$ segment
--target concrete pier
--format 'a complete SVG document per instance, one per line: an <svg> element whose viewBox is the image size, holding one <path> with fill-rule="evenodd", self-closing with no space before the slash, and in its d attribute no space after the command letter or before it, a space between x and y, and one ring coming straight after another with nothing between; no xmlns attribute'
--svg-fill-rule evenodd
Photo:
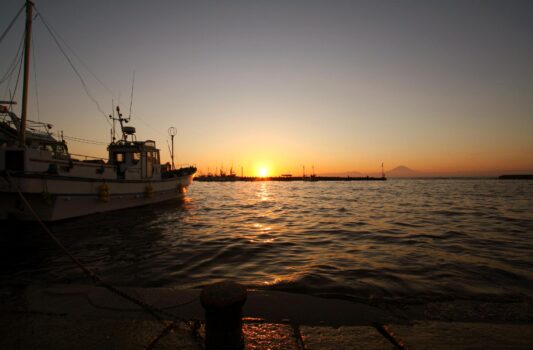
<svg viewBox="0 0 533 350"><path fill-rule="evenodd" d="M470 305L464 301L407 307L396 310L352 302L271 291L248 291L248 298L243 310L243 330L245 349L252 350L267 349L302 350L302 342L306 350L331 349L392 349L393 345L372 326L373 321L384 324L411 349L533 349L533 339L529 335L533 332L532 307L528 301L500 304L481 303ZM185 323L178 323L169 333L162 333L171 324L170 320L157 321L134 305L100 287L76 285L37 285L26 287L0 287L0 349L74 349L79 350L103 348L116 349L143 349L153 343L152 349L200 349L199 345ZM204 312L199 299L200 290L181 290L166 288L122 288L126 292L148 303L185 319L197 319L203 324ZM205 337L205 328L201 326L200 337Z"/></svg>

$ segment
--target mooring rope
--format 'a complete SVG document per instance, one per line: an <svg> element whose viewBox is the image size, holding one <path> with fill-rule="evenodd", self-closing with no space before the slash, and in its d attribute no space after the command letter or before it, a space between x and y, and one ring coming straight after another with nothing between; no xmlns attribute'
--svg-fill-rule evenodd
<svg viewBox="0 0 533 350"><path fill-rule="evenodd" d="M149 350L153 349L162 338L178 327L179 322L186 324L189 329L191 336L200 348L204 348L199 332L199 320L187 320L179 317L172 313L163 309L175 308L186 305L196 301L198 297L183 303L164 308L159 308L149 304L124 292L106 282L74 256L48 228L27 200L19 188L16 188L17 193L24 204L38 223L49 237L86 275L92 279L94 283L100 285L109 291L141 307L145 311L160 321L167 320L161 316L169 317L173 321L165 327L156 337L152 339L145 349ZM388 326L375 322L372 325L381 335L399 350L409 350L407 344L396 335ZM294 322L289 322L292 329L299 349L306 349L298 324ZM10 173L6 172L10 184L13 184Z"/></svg>
<svg viewBox="0 0 533 350"><path fill-rule="evenodd" d="M373 325L376 330L387 340L399 350L409 350L409 349L405 342L401 339L391 330L389 326L380 324L381 323L374 323Z"/></svg>
<svg viewBox="0 0 533 350"><path fill-rule="evenodd" d="M15 188L21 200L41 227L52 241L68 256L70 260L76 264L86 275L92 279L95 284L100 285L109 291L141 307L146 312L155 317L157 320L162 321L167 320L161 316L165 316L173 320L174 327L178 322L182 322L187 325L193 338L201 348L203 346L199 339L197 321L187 320L179 317L172 313L149 304L122 291L108 283L86 266L67 249L61 242L48 228L25 197L19 188ZM187 305L195 301L198 297L193 298L195 299L180 304L179 306ZM13 184L12 178L8 170L6 173L10 184Z"/></svg>

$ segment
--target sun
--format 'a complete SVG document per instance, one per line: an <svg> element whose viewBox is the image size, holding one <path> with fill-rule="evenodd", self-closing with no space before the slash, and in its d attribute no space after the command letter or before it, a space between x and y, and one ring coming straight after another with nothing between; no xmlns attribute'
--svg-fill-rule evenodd
<svg viewBox="0 0 533 350"><path fill-rule="evenodd" d="M259 177L267 177L269 172L267 168L263 166L261 167L259 167L258 171Z"/></svg>

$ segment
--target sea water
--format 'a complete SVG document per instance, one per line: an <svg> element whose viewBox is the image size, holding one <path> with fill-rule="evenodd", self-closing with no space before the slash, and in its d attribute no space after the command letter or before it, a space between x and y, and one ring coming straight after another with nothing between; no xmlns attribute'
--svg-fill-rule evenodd
<svg viewBox="0 0 533 350"><path fill-rule="evenodd" d="M507 181L492 179L393 179L383 182L259 182L192 183L184 201L175 201L155 206L89 216L52 225L52 229L74 255L108 281L119 286L192 288L231 278L253 288L279 290L360 301L391 301L414 302L438 300L468 299L502 301L529 298L533 295L533 181ZM0 278L1 283L91 283L56 247L37 227L16 225L4 230L2 237L2 266Z"/></svg>

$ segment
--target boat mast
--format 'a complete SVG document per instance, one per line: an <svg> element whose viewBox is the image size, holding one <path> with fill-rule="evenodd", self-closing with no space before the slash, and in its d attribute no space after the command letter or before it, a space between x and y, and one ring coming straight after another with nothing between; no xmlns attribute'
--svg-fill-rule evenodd
<svg viewBox="0 0 533 350"><path fill-rule="evenodd" d="M19 131L19 143L21 147L25 147L25 134L27 115L28 90L30 62L31 34L32 27L33 7L34 4L29 0L26 0L26 14L25 37L24 66L23 91L22 102L21 117L21 121Z"/></svg>

